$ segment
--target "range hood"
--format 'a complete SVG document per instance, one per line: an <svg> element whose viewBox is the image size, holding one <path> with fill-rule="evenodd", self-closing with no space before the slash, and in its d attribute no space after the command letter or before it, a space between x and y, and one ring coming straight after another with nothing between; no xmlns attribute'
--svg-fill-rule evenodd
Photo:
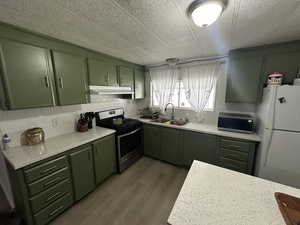
<svg viewBox="0 0 300 225"><path fill-rule="evenodd" d="M134 93L131 87L127 87L111 86L89 86L89 88L92 94L104 94L108 95L112 94L119 95L125 94L126 95L133 95Z"/></svg>

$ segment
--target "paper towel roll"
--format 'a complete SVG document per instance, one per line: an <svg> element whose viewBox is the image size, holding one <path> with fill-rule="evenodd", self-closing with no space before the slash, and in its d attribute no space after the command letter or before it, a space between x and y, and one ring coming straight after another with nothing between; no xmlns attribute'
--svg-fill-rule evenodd
<svg viewBox="0 0 300 225"><path fill-rule="evenodd" d="M296 80L295 78L293 84L296 86L300 86L300 78L296 78Z"/></svg>

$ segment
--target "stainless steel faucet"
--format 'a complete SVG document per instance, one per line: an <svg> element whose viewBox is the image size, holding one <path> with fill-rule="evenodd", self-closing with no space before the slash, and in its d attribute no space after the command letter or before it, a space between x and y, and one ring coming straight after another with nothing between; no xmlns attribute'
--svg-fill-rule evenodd
<svg viewBox="0 0 300 225"><path fill-rule="evenodd" d="M167 103L165 107L165 112L167 110L168 106L168 105L172 105L172 113L171 120L172 120L176 119L174 117L174 104L172 103Z"/></svg>

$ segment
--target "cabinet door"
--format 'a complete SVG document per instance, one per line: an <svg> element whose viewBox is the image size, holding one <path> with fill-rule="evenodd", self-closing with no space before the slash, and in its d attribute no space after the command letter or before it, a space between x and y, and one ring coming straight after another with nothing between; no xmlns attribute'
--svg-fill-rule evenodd
<svg viewBox="0 0 300 225"><path fill-rule="evenodd" d="M1 67L2 71L1 73L3 77L4 89L7 95L6 103L5 104L8 109L18 109L36 107L54 106L54 100L52 82L53 77L49 65L50 55L49 50L25 44L2 39L0 40L1 48Z"/></svg>
<svg viewBox="0 0 300 225"><path fill-rule="evenodd" d="M185 166L191 166L193 160L199 160L207 163L216 164L217 162L217 137L213 135L210 135L193 132L185 131L183 135L183 161Z"/></svg>
<svg viewBox="0 0 300 225"><path fill-rule="evenodd" d="M114 64L107 62L99 60L93 59L89 59L89 71L90 85L103 86L116 86L118 85L117 78L117 72L116 67Z"/></svg>
<svg viewBox="0 0 300 225"><path fill-rule="evenodd" d="M144 70L140 69L136 69L135 72L134 86L135 88L135 99L141 99L145 98L145 75Z"/></svg>
<svg viewBox="0 0 300 225"><path fill-rule="evenodd" d="M87 69L86 60L84 57L53 51L53 59L58 95L59 104L62 105L83 104L88 102L88 93L86 81L87 73Z"/></svg>
<svg viewBox="0 0 300 225"><path fill-rule="evenodd" d="M70 159L71 163L73 183L75 192L75 200L77 201L84 197L87 194L93 190L95 186L94 179L93 159L92 158L92 147L90 146L85 146L75 152L70 154Z"/></svg>
<svg viewBox="0 0 300 225"><path fill-rule="evenodd" d="M119 85L123 87L129 87L133 88L134 84L133 79L134 81L133 69L128 67L120 66L119 67Z"/></svg>
<svg viewBox="0 0 300 225"><path fill-rule="evenodd" d="M241 56L237 58L230 58L228 73L227 78L226 102L247 103L256 103L259 98L259 91L261 86L260 81L260 75L262 67L263 61L263 57L259 56L255 57L243 57Z"/></svg>
<svg viewBox="0 0 300 225"><path fill-rule="evenodd" d="M283 79L283 83L286 84L292 84L294 79L298 73L300 68L300 64L299 60L300 56L300 52L290 52L288 53L283 53L271 55L266 56L265 62L264 63L263 70L261 78L262 78L262 83L265 83L269 74L273 72L279 72L283 74L284 74Z"/></svg>
<svg viewBox="0 0 300 225"><path fill-rule="evenodd" d="M174 164L178 164L179 158L178 160L179 156L180 142L179 143L180 137L180 130L172 128L161 128L161 159L163 160Z"/></svg>
<svg viewBox="0 0 300 225"><path fill-rule="evenodd" d="M116 154L115 143L115 139L114 135L113 135L101 139L93 143L94 160L95 170L96 183L98 184L100 183L106 178L112 174L116 171Z"/></svg>
<svg viewBox="0 0 300 225"><path fill-rule="evenodd" d="M159 126L144 125L144 151L145 155L156 158L160 159L161 157L161 131Z"/></svg>

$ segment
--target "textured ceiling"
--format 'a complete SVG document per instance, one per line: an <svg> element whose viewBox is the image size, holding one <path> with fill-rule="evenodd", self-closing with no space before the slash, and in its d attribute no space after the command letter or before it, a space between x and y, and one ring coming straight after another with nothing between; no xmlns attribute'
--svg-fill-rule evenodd
<svg viewBox="0 0 300 225"><path fill-rule="evenodd" d="M133 62L140 64L152 64L159 63L170 57L188 58L201 57L207 57L227 54L230 49L294 40L300 39L300 0L229 0L229 5L221 17L216 23L205 29L197 27L186 15L186 9L193 0L0 0L0 21L16 25L82 46L89 48Z"/></svg>

